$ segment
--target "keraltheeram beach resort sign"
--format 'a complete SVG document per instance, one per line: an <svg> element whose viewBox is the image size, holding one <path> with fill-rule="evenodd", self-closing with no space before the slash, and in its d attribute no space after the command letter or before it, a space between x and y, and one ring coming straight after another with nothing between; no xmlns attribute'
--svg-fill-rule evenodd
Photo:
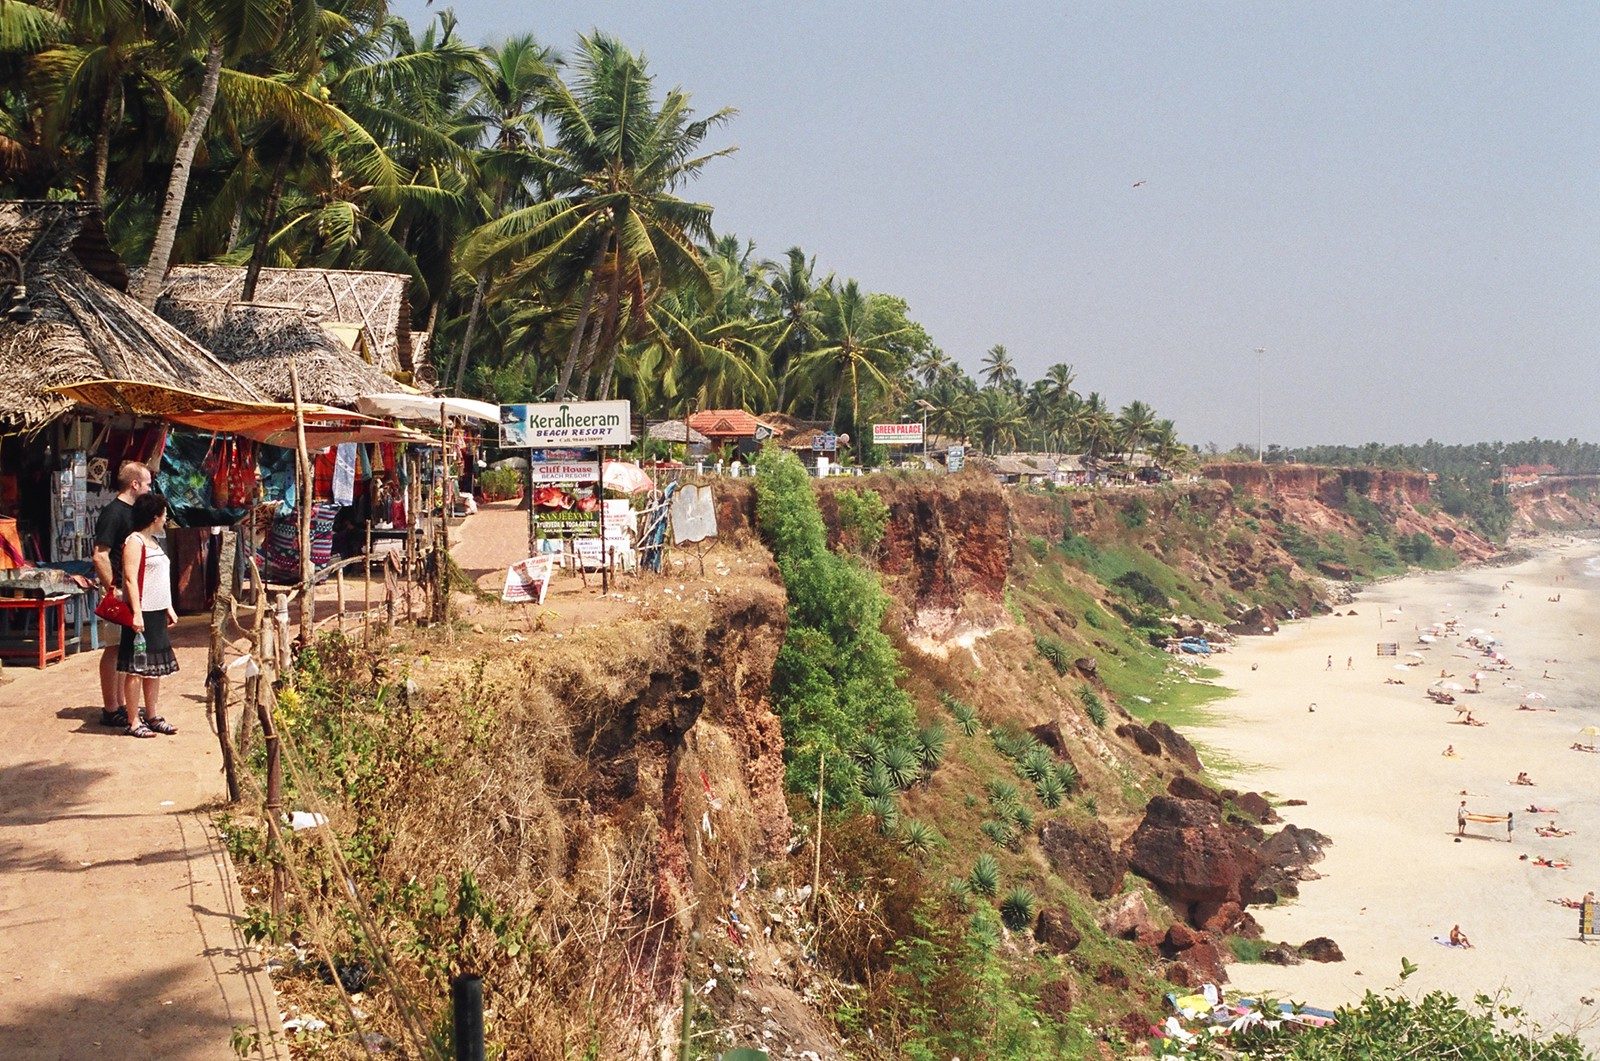
<svg viewBox="0 0 1600 1061"><path fill-rule="evenodd" d="M500 410L500 444L504 447L591 447L629 444L631 440L630 424L631 406L628 401L603 401L599 402L501 405Z"/></svg>

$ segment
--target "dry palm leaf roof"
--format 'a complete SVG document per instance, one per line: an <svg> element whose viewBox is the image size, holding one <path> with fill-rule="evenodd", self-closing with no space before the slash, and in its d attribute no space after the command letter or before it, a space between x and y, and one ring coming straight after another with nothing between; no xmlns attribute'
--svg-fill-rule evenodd
<svg viewBox="0 0 1600 1061"><path fill-rule="evenodd" d="M288 365L297 365L302 401L352 407L360 396L395 390L395 380L350 351L337 336L299 310L257 305L183 301L164 296L157 302L157 311L166 320L214 352L216 356L270 400L287 401L293 397Z"/></svg>
<svg viewBox="0 0 1600 1061"><path fill-rule="evenodd" d="M366 360L391 375L415 370L408 295L409 277L400 274L355 270L262 268L251 306L297 311L306 319L336 332L360 330L365 339ZM238 305L243 293L246 268L222 265L185 265L169 270L158 304L177 303L192 307Z"/></svg>
<svg viewBox="0 0 1600 1061"><path fill-rule="evenodd" d="M259 400L262 395L203 347L123 293L127 275L106 243L98 209L84 202L0 201L0 250L16 254L22 263L31 320L0 317L0 422L28 428L45 423L73 406L73 400L48 388L88 380L107 378L167 384L238 400ZM0 268L0 289L9 297L15 286L11 267Z"/></svg>

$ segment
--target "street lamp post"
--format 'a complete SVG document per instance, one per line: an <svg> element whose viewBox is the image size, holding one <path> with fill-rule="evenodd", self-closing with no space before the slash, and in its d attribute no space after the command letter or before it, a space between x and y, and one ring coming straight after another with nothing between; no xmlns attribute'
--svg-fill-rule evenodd
<svg viewBox="0 0 1600 1061"><path fill-rule="evenodd" d="M1254 350L1258 355L1258 462L1264 463L1264 348L1259 347Z"/></svg>
<svg viewBox="0 0 1600 1061"><path fill-rule="evenodd" d="M928 439L928 413L933 407L926 399L918 398L914 403L920 408L922 416L923 438L923 456L925 467L927 461L929 444Z"/></svg>

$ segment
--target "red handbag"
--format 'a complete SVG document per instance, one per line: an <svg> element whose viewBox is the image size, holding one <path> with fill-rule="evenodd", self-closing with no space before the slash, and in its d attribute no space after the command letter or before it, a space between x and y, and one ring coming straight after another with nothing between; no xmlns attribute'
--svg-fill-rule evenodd
<svg viewBox="0 0 1600 1061"><path fill-rule="evenodd" d="M113 590L104 595L93 611L97 616L118 626L132 627L134 619L134 614L129 603L116 595L117 591ZM141 550L138 585L142 597L144 587L145 557L143 550Z"/></svg>

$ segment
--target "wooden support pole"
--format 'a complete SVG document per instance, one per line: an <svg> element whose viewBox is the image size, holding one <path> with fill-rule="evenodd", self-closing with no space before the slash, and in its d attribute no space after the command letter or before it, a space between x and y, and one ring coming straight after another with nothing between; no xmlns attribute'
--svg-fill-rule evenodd
<svg viewBox="0 0 1600 1061"><path fill-rule="evenodd" d="M301 393L296 364L291 359L289 367L297 439L297 469L299 481L299 546L301 566L300 634L303 649L310 649L314 639L314 605L313 568L311 556L311 512L314 484L312 469L308 453Z"/></svg>
<svg viewBox="0 0 1600 1061"><path fill-rule="evenodd" d="M337 598L337 618L338 630L343 634L346 606L346 599L344 570L341 566L335 573Z"/></svg>
<svg viewBox="0 0 1600 1061"><path fill-rule="evenodd" d="M226 627L231 615L238 531L228 527L219 535L219 583L213 606L207 674L209 711L215 721L229 803L237 803L241 795L228 716L228 682L224 666Z"/></svg>
<svg viewBox="0 0 1600 1061"><path fill-rule="evenodd" d="M436 537L433 605L431 619L435 623L447 622L449 609L448 546L449 521L453 506L453 483L450 473L449 450L449 426L446 406L441 401L440 416L440 483L439 496L440 514Z"/></svg>
<svg viewBox="0 0 1600 1061"><path fill-rule="evenodd" d="M369 517L366 527L366 537L363 566L363 599L362 642L364 647L369 644L370 638L371 571L372 555L372 517ZM369 481L369 492L373 486Z"/></svg>

